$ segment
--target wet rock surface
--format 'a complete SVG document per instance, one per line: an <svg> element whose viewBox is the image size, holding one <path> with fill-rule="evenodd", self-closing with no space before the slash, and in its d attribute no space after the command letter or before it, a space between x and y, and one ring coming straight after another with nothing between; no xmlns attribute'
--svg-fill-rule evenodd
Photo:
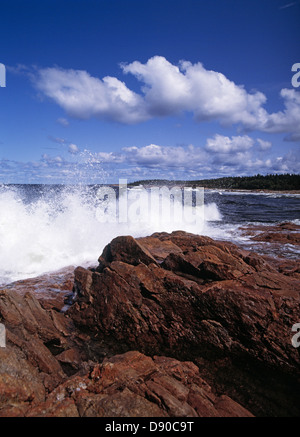
<svg viewBox="0 0 300 437"><path fill-rule="evenodd" d="M251 238L255 241L261 241L278 243L285 244L300 245L300 226L294 223L287 222L276 225L264 226L255 225L247 227L247 231L255 235Z"/></svg>
<svg viewBox="0 0 300 437"><path fill-rule="evenodd" d="M96 267L69 269L63 274L22 281L0 290L0 321L6 328L6 348L0 348L0 416L102 416L106 417L137 416L179 416L186 417L209 416L295 416L299 415L300 395L300 351L291 344L293 324L300 322L300 296L299 265L296 260L273 260L239 248L233 244L179 231L171 234L161 233L138 239L128 236L118 237L105 247Z"/></svg>
<svg viewBox="0 0 300 437"><path fill-rule="evenodd" d="M239 228L241 229L242 233L253 241L253 247L261 253L268 255L285 258L287 257L291 259L293 257L289 256L289 251L293 254L300 251L300 227L297 223L285 222L280 224L265 226L267 225L251 225ZM292 250L288 250L289 246Z"/></svg>
<svg viewBox="0 0 300 437"><path fill-rule="evenodd" d="M75 267L71 266L55 272L46 274L30 279L20 280L2 287L0 289L13 290L22 295L26 294L28 291L33 292L35 296L45 308L54 308L58 310L62 310L68 302L71 296L74 283L74 271Z"/></svg>

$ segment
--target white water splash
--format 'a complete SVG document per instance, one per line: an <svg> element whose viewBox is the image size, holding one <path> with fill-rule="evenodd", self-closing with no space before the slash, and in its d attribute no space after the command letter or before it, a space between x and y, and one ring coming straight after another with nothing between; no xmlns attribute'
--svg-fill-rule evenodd
<svg viewBox="0 0 300 437"><path fill-rule="evenodd" d="M156 210L151 209L147 221L119 223L112 221L101 223L97 216L98 203L96 197L83 188L65 189L39 196L30 202L25 202L20 191L15 188L3 187L0 191L0 284L3 284L57 270L67 266L94 265L106 244L118 235L131 235L135 237L150 235L155 232L181 230L208 235L213 231L208 222L221 220L221 215L215 203L204 205L204 222L200 230L199 223L170 222Z"/></svg>

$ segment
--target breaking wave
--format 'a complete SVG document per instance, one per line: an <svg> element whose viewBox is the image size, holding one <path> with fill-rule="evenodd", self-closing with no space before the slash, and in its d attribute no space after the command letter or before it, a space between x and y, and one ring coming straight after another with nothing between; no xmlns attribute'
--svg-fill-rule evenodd
<svg viewBox="0 0 300 437"><path fill-rule="evenodd" d="M182 204L174 202L173 216L178 220L170 220L169 212L150 203L147 197L141 200L133 197L128 205L128 211L135 212L135 220L128 220L120 223L116 217L107 215L105 219L100 217L103 210L96 187L31 186L22 185L18 186L0 186L0 285L6 284L18 280L36 276L48 272L55 271L68 266L95 264L104 247L115 237L121 235L131 235L139 237L162 231L171 232L175 230L184 230L189 232L210 234L210 222L220 221L222 216L215 202L200 205L202 221L178 219L182 211ZM148 206L148 213L142 218ZM141 219L136 219L138 212Z"/></svg>

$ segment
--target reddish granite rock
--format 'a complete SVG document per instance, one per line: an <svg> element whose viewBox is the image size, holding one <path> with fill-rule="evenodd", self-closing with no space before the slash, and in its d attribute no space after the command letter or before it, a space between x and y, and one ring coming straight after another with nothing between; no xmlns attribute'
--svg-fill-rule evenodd
<svg viewBox="0 0 300 437"><path fill-rule="evenodd" d="M0 416L48 416L55 417L92 416L117 417L128 416L194 417L201 416L298 415L300 376L299 368L300 360L299 350L291 345L292 325L299 322L299 264L285 260L274 260L240 249L232 243L218 242L211 239L179 231L171 234L159 233L140 239L125 236L114 239L104 250L95 269L79 267L73 272L59 273L13 284L0 290L0 321L6 328L7 346L0 349ZM68 297L75 275L73 301ZM66 312L64 307L66 297L70 306Z"/></svg>
<svg viewBox="0 0 300 437"><path fill-rule="evenodd" d="M89 417L157 417L180 416L186 417L231 415L232 416L253 416L249 411L226 396L226 408L222 407L223 397L212 394L212 389L200 376L198 367L192 363L183 363L170 358L158 357L150 358L138 352L129 352L123 355L116 355L100 364L87 360L83 344L79 345L74 340L75 335L80 338L80 334L64 314L44 310L33 295L20 296L11 290L0 293L0 312L2 320L5 324L7 335L7 346L0 349L0 417ZM68 364L76 373L69 374L61 364ZM63 347L67 348L63 352L57 353Z"/></svg>
<svg viewBox="0 0 300 437"><path fill-rule="evenodd" d="M43 307L34 295L27 292L23 295L11 289L0 291L0 321L5 327L6 347L0 347L0 416L15 416L24 415L31 404L38 404L44 401L48 393L64 381L72 374L84 367L84 362L90 359L86 347L86 341L76 329L72 321L62 313L52 309L48 310Z"/></svg>
<svg viewBox="0 0 300 437"><path fill-rule="evenodd" d="M67 267L58 271L38 276L38 277L20 280L7 285L0 287L0 290L15 290L19 295L24 295L29 292L34 294L44 308L48 309L55 308L60 311L64 307L66 302L72 291L74 283L74 267Z"/></svg>
<svg viewBox="0 0 300 437"><path fill-rule="evenodd" d="M300 245L300 226L294 223L285 222L280 224L267 226L253 225L241 228L245 234L250 235L253 241L257 241L275 243L296 245Z"/></svg>
<svg viewBox="0 0 300 437"><path fill-rule="evenodd" d="M277 242L281 243L282 244L288 244L299 245L300 243L300 233L296 233L296 232L292 233L272 232L264 232L252 238L252 239L256 241Z"/></svg>
<svg viewBox="0 0 300 437"><path fill-rule="evenodd" d="M118 243L119 237L112 241L113 248L123 246L117 257L108 255L112 252L108 244L100 258L100 266L95 271L78 268L75 272L75 283L78 295L76 301L68 311L69 315L78 326L85 327L100 335L108 336L128 349L137 347L142 351L149 354L167 353L180 358L202 355L217 355L221 353L239 355L245 355L293 372L298 371L299 355L290 342L292 325L298 322L300 312L299 301L300 284L297 279L283 275L261 257L239 249L232 244L216 242L209 238L192 235L181 232L175 232L170 235L164 233L154 235L162 243L164 258L160 263L150 262L157 252L157 243L151 255L151 240L146 237L145 262L137 263L135 244L129 236L127 245L125 236ZM142 252L144 239L138 239L138 250ZM129 254L123 253L127 246ZM135 252L130 253L132 246Z"/></svg>
<svg viewBox="0 0 300 437"><path fill-rule="evenodd" d="M276 264L259 255L240 249L232 243L217 242L209 238L178 231L171 234L161 233L138 239L138 246L129 238L128 247L124 236L119 243L118 238L112 241L113 247L123 247L117 255L111 256L109 244L99 259L99 267L95 269L85 269L80 267L75 270L75 302L67 312L77 326L105 341L109 340L115 353L135 349L149 355L168 355L180 359L187 359L205 363L202 369L214 386L214 378L209 369L222 376L218 377L218 390L231 394L240 402L253 402L253 411L257 414L295 414L295 407L299 402L300 374L299 370L300 358L298 350L291 345L292 325L299 322L300 312L300 283L297 275L288 275L281 271ZM145 244L145 262L137 262L135 255L137 246L140 258ZM223 359L229 359L225 375L217 363ZM126 247L134 249L133 254L126 253ZM272 384L277 390L271 389L267 384ZM256 373L264 378L255 377Z"/></svg>
<svg viewBox="0 0 300 437"><path fill-rule="evenodd" d="M87 375L74 377L58 387L51 393L46 401L27 411L26 416L105 417L203 417L219 417L223 416L242 417L251 417L252 415L249 411L225 395L218 396L213 394L211 387L201 378L198 367L190 362L180 362L172 358L160 357L150 358L136 351L130 352L104 360L102 364L95 366Z"/></svg>
<svg viewBox="0 0 300 437"><path fill-rule="evenodd" d="M113 242L106 246L102 254L99 258L99 263L102 268L114 261L122 260L122 261L132 265L137 265L141 263L148 264L152 263L156 263L150 252L144 247L140 246L137 240L130 236L121 236L111 241Z"/></svg>

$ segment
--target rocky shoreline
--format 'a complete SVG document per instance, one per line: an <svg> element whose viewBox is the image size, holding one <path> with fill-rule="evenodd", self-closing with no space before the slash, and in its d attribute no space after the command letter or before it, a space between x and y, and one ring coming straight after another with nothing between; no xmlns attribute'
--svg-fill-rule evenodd
<svg viewBox="0 0 300 437"><path fill-rule="evenodd" d="M6 347L0 347L0 417L205 417L300 416L300 349L292 346L292 326L300 321L300 274L299 261L267 257L242 249L231 243L178 231L171 234L161 233L138 239L129 236L117 237L106 246L94 267L70 268L37 278L20 281L0 289L0 321L6 330ZM262 230L247 228L255 240L259 234L260 241L299 245L299 227L291 223Z"/></svg>

